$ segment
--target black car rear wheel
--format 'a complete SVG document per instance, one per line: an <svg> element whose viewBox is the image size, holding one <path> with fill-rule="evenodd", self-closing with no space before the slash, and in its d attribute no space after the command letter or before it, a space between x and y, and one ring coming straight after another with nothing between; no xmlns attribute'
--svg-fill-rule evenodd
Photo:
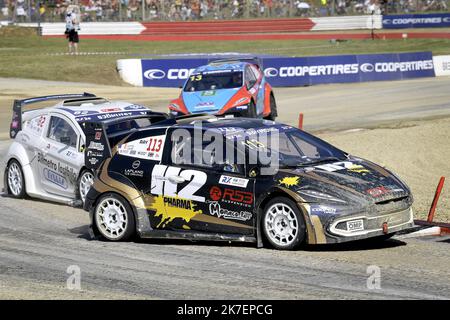
<svg viewBox="0 0 450 320"><path fill-rule="evenodd" d="M303 217L295 202L285 197L276 197L268 202L264 209L262 221L262 227L265 237L274 248L282 250L291 250L296 248L304 241L306 234L306 229Z"/></svg>
<svg viewBox="0 0 450 320"><path fill-rule="evenodd" d="M95 208L94 217L95 223L98 230L103 237L111 241L124 241L129 239L135 234L135 222L134 215L130 206L124 198L116 194L111 193L107 193L98 200Z"/></svg>

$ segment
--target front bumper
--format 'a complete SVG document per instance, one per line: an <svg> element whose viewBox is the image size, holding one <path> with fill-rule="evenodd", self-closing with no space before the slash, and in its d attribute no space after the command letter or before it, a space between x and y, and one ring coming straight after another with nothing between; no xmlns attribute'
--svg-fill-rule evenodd
<svg viewBox="0 0 450 320"><path fill-rule="evenodd" d="M364 239L386 235L391 235L403 230L408 229L414 226L412 206L408 208L389 213L365 214L357 214L340 217L338 217L329 223L326 231L327 243L345 242ZM355 224L359 228L354 228Z"/></svg>

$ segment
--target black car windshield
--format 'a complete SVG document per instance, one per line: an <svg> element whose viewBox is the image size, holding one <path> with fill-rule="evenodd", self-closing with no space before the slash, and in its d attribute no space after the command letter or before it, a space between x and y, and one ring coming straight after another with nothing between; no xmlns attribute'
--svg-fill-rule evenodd
<svg viewBox="0 0 450 320"><path fill-rule="evenodd" d="M275 127L256 129L251 129L240 135L230 134L226 135L228 139L236 140L248 148L250 155L249 160L256 157L260 159L261 154L265 154L264 157L271 156L277 156L280 167L288 167L305 166L328 162L329 161L336 161L345 160L347 157L345 153L324 141L296 128L284 126ZM254 155L259 153L259 156Z"/></svg>
<svg viewBox="0 0 450 320"><path fill-rule="evenodd" d="M222 89L227 89L238 88L243 85L243 77L241 71L228 71L226 72L219 72L200 74L195 74L190 76L185 86L184 91L187 92L206 91Z"/></svg>

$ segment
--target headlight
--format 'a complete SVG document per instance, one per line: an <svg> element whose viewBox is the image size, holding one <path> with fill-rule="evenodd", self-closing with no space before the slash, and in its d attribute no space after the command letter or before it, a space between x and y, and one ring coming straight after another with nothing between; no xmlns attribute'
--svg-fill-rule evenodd
<svg viewBox="0 0 450 320"><path fill-rule="evenodd" d="M311 198L316 201L324 201L331 202L344 203L342 204L348 203L345 201L337 198L331 195L317 191L309 189L304 189L306 190L299 189L301 190L297 190L298 193L307 197Z"/></svg>

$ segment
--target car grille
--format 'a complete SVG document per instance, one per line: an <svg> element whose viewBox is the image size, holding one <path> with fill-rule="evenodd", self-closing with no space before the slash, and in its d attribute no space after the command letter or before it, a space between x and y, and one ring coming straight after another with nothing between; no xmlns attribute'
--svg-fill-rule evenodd
<svg viewBox="0 0 450 320"><path fill-rule="evenodd" d="M408 223L412 222L412 208L407 209L392 213L387 214L383 214L375 216L363 216L365 215L350 216L340 219L338 219L331 224L330 231L333 233L344 236L351 236L365 234L372 232L377 232L383 230L383 224L387 222L388 230L392 230L397 227L399 227ZM363 220L364 230L353 232L347 230L347 222L356 220Z"/></svg>

